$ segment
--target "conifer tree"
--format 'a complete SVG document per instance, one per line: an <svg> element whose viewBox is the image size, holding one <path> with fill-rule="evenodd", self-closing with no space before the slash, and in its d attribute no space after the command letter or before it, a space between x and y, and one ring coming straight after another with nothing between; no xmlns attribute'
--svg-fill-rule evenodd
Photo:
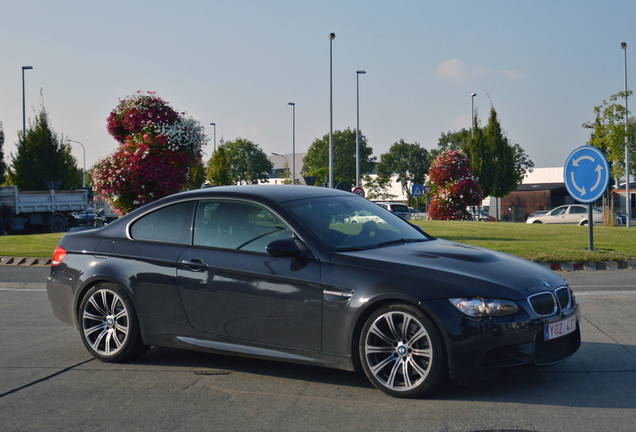
<svg viewBox="0 0 636 432"><path fill-rule="evenodd" d="M81 188L82 184L82 172L77 166L77 161L71 154L71 146L63 136L58 136L51 127L47 111L43 107L33 123L29 122L28 128L18 133L17 154L11 154L11 164L8 170L7 180L8 184L17 186L20 191L53 189L70 190Z"/></svg>

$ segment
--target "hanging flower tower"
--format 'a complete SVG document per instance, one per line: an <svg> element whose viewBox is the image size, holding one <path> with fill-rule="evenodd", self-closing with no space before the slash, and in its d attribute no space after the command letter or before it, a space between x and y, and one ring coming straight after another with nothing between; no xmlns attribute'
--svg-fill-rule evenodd
<svg viewBox="0 0 636 432"><path fill-rule="evenodd" d="M191 168L201 164L203 147L207 140L202 125L184 113L179 113L153 92L139 92L121 101L108 118L108 132L119 142L119 146L114 153L98 163L93 174L94 189L100 195L109 201L116 212L122 215L157 199L183 190L189 179Z"/></svg>
<svg viewBox="0 0 636 432"><path fill-rule="evenodd" d="M466 207L479 204L483 198L483 194L480 185L472 176L472 166L470 160L461 151L449 150L439 154L429 171L432 189L431 188L432 197L428 212L430 218L436 220L468 220L473 219Z"/></svg>

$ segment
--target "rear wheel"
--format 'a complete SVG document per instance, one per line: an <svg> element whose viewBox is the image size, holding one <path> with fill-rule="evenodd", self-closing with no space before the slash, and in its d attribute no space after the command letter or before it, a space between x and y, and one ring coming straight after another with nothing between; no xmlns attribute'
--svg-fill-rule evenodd
<svg viewBox="0 0 636 432"><path fill-rule="evenodd" d="M360 340L360 356L365 373L371 382L380 390L389 395L402 398L417 397L432 392L447 377L446 355L440 334L430 319L419 309L413 306L404 304L393 304L382 307L370 316L363 328Z"/></svg>
<svg viewBox="0 0 636 432"><path fill-rule="evenodd" d="M133 305L123 291L114 284L106 283L101 283L90 289L83 298L80 308L81 337L84 344L90 353L98 359L107 362L121 362L134 359L144 354L150 348L143 344L135 311Z"/></svg>
<svg viewBox="0 0 636 432"><path fill-rule="evenodd" d="M56 215L52 217L49 225L49 229L51 233L67 232L67 224L65 220L62 216L58 215Z"/></svg>

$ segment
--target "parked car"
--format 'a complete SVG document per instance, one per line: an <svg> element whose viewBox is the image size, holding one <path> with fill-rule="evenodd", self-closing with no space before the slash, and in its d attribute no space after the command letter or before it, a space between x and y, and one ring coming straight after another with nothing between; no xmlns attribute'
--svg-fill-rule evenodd
<svg viewBox="0 0 636 432"><path fill-rule="evenodd" d="M76 219L78 225L82 226L86 225L93 226L93 225L100 226L105 222L102 216L95 212L92 208L88 208L87 210L79 212L75 212L70 215Z"/></svg>
<svg viewBox="0 0 636 432"><path fill-rule="evenodd" d="M473 220L482 221L489 221L489 216L488 211L481 209L477 211L474 214L472 208L469 207L469 213L473 216Z"/></svg>
<svg viewBox="0 0 636 432"><path fill-rule="evenodd" d="M379 206L397 215L405 220L411 220L411 214L407 205L398 203L386 202L374 202Z"/></svg>
<svg viewBox="0 0 636 432"><path fill-rule="evenodd" d="M617 225L626 225L627 221L627 215L623 214L617 214L616 217L616 221Z"/></svg>
<svg viewBox="0 0 636 432"><path fill-rule="evenodd" d="M574 204L572 205L566 205L558 207L544 214L528 218L526 222L530 224L534 223L555 224L567 224L588 225L589 221L588 210L588 205ZM597 207L593 207L593 220L594 224L603 224L603 212L601 208Z"/></svg>
<svg viewBox="0 0 636 432"><path fill-rule="evenodd" d="M548 213L549 210L539 210L532 212L528 217L528 219L533 218L537 216L543 215L547 213Z"/></svg>
<svg viewBox="0 0 636 432"><path fill-rule="evenodd" d="M369 221L373 221L377 224L385 223L384 219L366 210L362 210L350 216L344 218L345 222L356 224L357 223L363 224Z"/></svg>
<svg viewBox="0 0 636 432"><path fill-rule="evenodd" d="M59 320L76 327L88 352L106 363L128 361L143 355L151 346L181 348L353 370L363 370L371 382L382 391L394 397L414 397L427 394L450 378L461 381L488 375L494 368L527 365L551 365L568 359L580 348L579 303L565 281L558 274L533 262L499 252L438 239L357 195L327 188L250 185L208 188L171 195L130 213L104 227L65 235L55 250L46 286L53 313ZM359 224L344 223L347 216L365 211L386 222L378 225L372 220Z"/></svg>

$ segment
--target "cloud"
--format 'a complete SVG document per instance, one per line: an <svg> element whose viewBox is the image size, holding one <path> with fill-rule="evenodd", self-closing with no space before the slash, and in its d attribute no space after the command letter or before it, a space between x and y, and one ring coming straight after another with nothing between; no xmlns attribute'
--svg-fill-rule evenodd
<svg viewBox="0 0 636 432"><path fill-rule="evenodd" d="M478 66L468 67L460 59L453 59L445 62L438 66L437 71L437 75L441 78L465 81L474 78L489 78L504 79L510 81L514 81L520 79L522 76L521 72L514 70L506 70L500 71Z"/></svg>
<svg viewBox="0 0 636 432"><path fill-rule="evenodd" d="M438 66L437 71L438 76L445 79L454 79L465 80L469 78L470 74L468 69L461 60L456 59L452 59L445 62Z"/></svg>

